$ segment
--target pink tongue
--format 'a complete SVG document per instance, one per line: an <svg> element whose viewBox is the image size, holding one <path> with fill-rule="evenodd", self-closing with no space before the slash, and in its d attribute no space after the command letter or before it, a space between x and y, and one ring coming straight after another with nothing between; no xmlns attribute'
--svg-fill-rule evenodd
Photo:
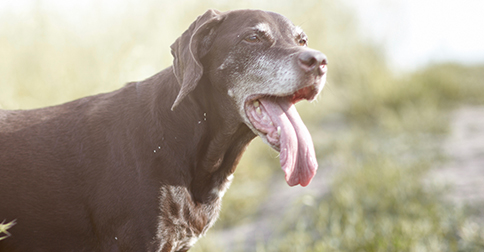
<svg viewBox="0 0 484 252"><path fill-rule="evenodd" d="M303 186L307 186L315 175L318 166L315 155L313 143L310 134L308 130L302 121L293 103L288 100L280 99L275 100L268 98L262 98L260 101L264 107L267 113L275 125L281 127L280 146L280 164L285 173L285 179L290 186L294 186L300 184Z"/></svg>

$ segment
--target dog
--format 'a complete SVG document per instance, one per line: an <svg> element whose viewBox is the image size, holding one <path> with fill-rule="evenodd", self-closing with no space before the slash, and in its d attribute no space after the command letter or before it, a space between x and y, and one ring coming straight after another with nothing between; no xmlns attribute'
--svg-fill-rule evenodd
<svg viewBox="0 0 484 252"><path fill-rule="evenodd" d="M200 237L204 235L217 219L223 195L231 183L236 166L249 142L257 136L280 153L280 163L289 186L308 185L316 173L317 162L311 137L293 105L302 99L313 100L323 88L327 74L327 60L325 54L307 47L307 38L301 29L279 14L257 10L240 10L224 12L209 10L195 20L171 47L174 58L173 65L143 81L130 83L116 91L83 98L57 106L30 110L0 111L0 220L15 221L15 225L8 230L12 235L0 242L0 251L188 251Z"/></svg>

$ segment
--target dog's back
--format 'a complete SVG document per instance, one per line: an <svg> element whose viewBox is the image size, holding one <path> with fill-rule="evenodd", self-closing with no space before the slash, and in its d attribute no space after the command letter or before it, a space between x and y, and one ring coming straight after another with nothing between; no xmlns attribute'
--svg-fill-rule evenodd
<svg viewBox="0 0 484 252"><path fill-rule="evenodd" d="M126 100L131 100L133 87L128 86L120 90L105 94L84 98L61 105L34 110L0 111L0 219L16 220L16 224L10 230L13 235L6 241L0 242L0 251L10 251L8 244L13 244L22 251L26 251L31 247L65 248L77 244L83 246L96 243L99 238L92 226L93 223L102 223L116 217L118 213L124 211L117 208L122 200L130 201L129 205L143 198L145 193L138 186L131 192L131 184L136 183L133 172L124 168L131 165L135 167L134 161L130 157L129 146L123 146L122 140L130 141L118 136L127 134L124 127L142 113L135 108L136 103L126 104ZM85 251L93 251L97 249L87 247ZM156 191L154 191L154 204L156 204ZM123 190L120 183L129 189ZM101 222L98 218L107 218ZM135 110L130 115L129 110Z"/></svg>
<svg viewBox="0 0 484 252"><path fill-rule="evenodd" d="M93 181L86 178L92 170L88 170L84 158L89 157L88 150L82 146L90 146L96 138L89 131L88 114L96 98L89 97L62 105L40 109L20 111L0 111L0 218L8 220L16 219L17 224L10 229L15 235L0 245L0 251L9 251L8 247L2 250L2 246L17 241L29 241L28 244L16 243L21 252L24 245L30 247L34 245L41 249L43 243L58 244L60 248L72 241L71 237L85 238L86 234L91 233L88 226L89 216L85 214L87 189ZM62 229L68 224L69 229Z"/></svg>

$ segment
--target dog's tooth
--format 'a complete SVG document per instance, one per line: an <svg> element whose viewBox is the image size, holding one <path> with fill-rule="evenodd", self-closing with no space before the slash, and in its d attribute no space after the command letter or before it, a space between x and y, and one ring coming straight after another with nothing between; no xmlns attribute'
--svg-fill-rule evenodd
<svg viewBox="0 0 484 252"><path fill-rule="evenodd" d="M269 123L272 127L273 126L273 122L272 121Z"/></svg>
<svg viewBox="0 0 484 252"><path fill-rule="evenodd" d="M257 100L256 99L253 103L254 107L258 108L260 105L259 101Z"/></svg>
<svg viewBox="0 0 484 252"><path fill-rule="evenodd" d="M262 114L261 109L262 108L258 107L256 109L257 114L260 114L258 115Z"/></svg>
<svg viewBox="0 0 484 252"><path fill-rule="evenodd" d="M277 126L277 133L279 137L281 134L281 127L279 126Z"/></svg>

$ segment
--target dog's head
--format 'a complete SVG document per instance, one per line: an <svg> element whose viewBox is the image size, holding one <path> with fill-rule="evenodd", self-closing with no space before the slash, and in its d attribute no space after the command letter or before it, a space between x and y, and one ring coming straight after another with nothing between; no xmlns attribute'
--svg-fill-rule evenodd
<svg viewBox="0 0 484 252"><path fill-rule="evenodd" d="M324 86L327 71L325 55L315 50L307 48L307 38L301 28L295 26L286 18L276 13L253 10L241 10L222 13L217 11L209 10L195 21L190 27L172 46L172 53L174 57L174 74L182 87L173 105L172 110L182 101L185 96L195 89L204 74L215 88L224 92L230 98L241 121L273 148L280 152L281 165L286 174L286 182L292 186L299 184L306 186L314 176L317 168L317 162L311 137L293 105L301 99L313 100Z"/></svg>

